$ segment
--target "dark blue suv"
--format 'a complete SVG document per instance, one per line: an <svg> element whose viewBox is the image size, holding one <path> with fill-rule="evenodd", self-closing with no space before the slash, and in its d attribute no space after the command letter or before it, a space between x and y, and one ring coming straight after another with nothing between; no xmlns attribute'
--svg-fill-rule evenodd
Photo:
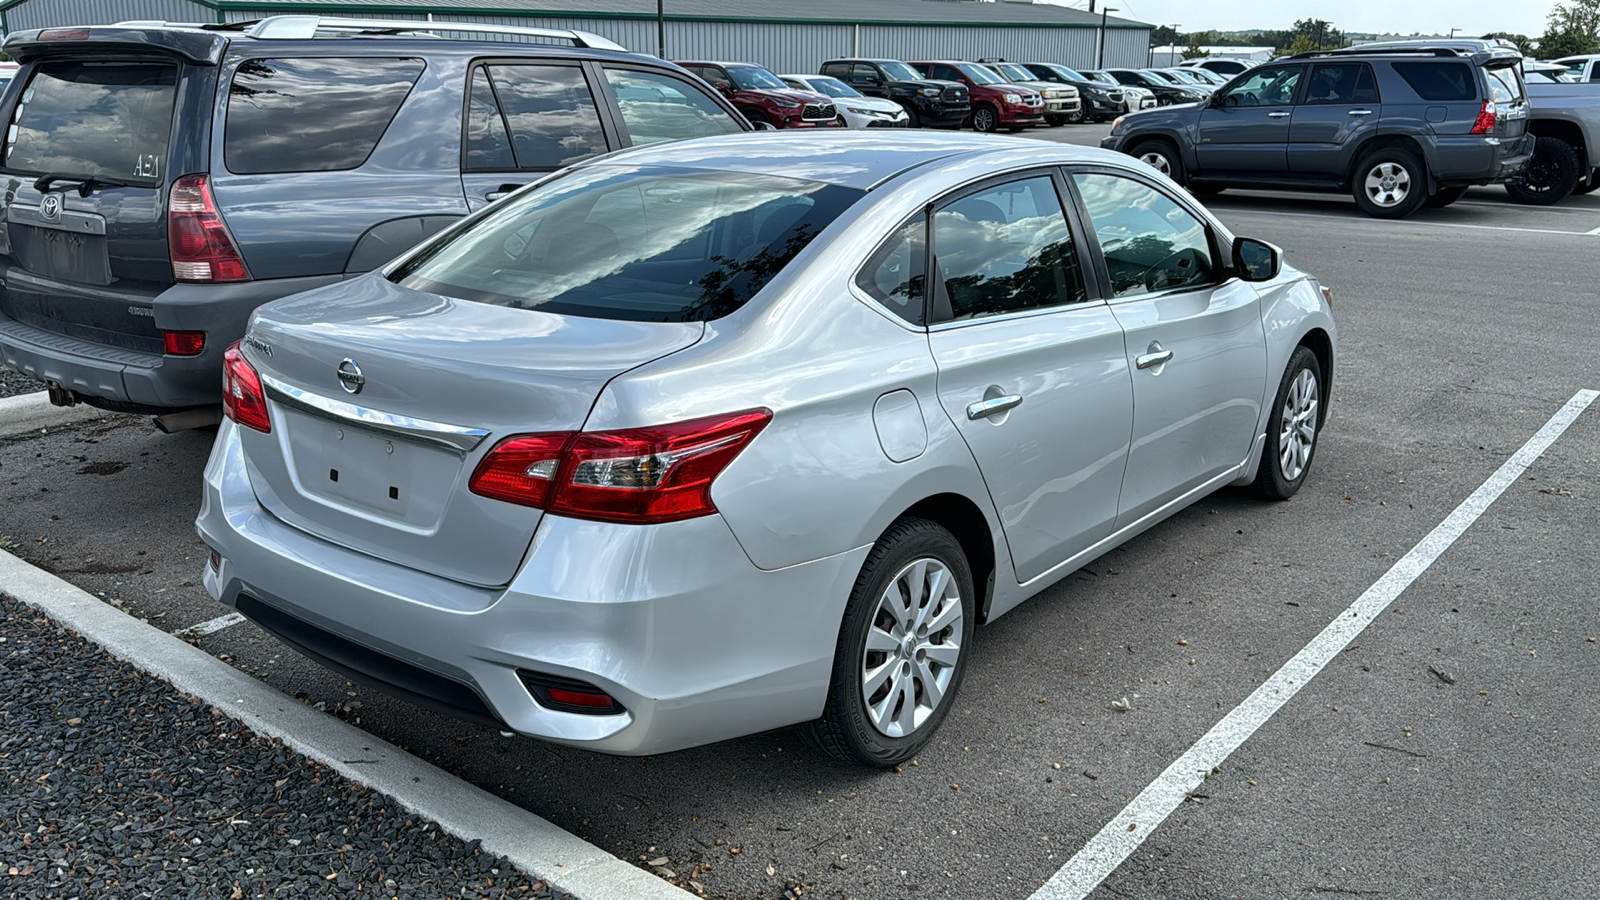
<svg viewBox="0 0 1600 900"><path fill-rule="evenodd" d="M15 32L3 49L23 65L0 105L9 127L0 155L0 214L0 362L48 383L53 403L84 402L115 411L154 413L163 428L193 427L219 418L223 352L244 333L250 312L267 301L365 273L524 183L589 157L640 144L751 130L742 115L700 80L673 65L580 32L459 23L283 16L217 26L137 23Z"/></svg>
<svg viewBox="0 0 1600 900"><path fill-rule="evenodd" d="M1218 89L1208 102L1131 114L1118 119L1102 146L1136 156L1197 193L1213 193L1231 187L1350 192L1363 212L1379 218L1403 218L1423 205L1442 206L1455 201L1472 185L1502 182L1522 172L1533 151L1533 139L1527 129L1529 108L1515 50L1488 50L1472 53L1437 49L1367 53L1319 52L1300 54L1250 69Z"/></svg>

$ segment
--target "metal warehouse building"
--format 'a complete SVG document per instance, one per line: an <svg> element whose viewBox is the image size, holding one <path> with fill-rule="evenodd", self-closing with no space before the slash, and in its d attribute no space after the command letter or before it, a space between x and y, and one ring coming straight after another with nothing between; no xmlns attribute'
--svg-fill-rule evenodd
<svg viewBox="0 0 1600 900"><path fill-rule="evenodd" d="M824 59L855 55L904 59L1002 57L1015 60L1050 61L1088 69L1097 63L1102 19L1096 14L1042 3L963 0L665 0L665 49L668 58L754 61L778 72L812 72ZM233 0L0 0L0 29L11 31L66 25L102 24L128 20L223 23L287 14L324 14L370 18L433 19L580 30L596 33L637 51L655 53L658 41L655 0ZM1142 66L1147 64L1152 25L1113 17L1105 19L1105 66Z"/></svg>

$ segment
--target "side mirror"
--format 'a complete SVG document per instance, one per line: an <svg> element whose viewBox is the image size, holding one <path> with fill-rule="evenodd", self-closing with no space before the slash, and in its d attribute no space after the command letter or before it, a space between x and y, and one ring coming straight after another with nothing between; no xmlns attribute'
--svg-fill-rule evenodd
<svg viewBox="0 0 1600 900"><path fill-rule="evenodd" d="M761 121L763 122L753 122L751 123L756 131L774 131L779 130L767 122Z"/></svg>
<svg viewBox="0 0 1600 900"><path fill-rule="evenodd" d="M1275 278L1281 273L1283 264L1283 251L1275 245L1252 238L1236 237L1233 243L1232 254L1234 268L1242 280L1249 282L1264 282Z"/></svg>
<svg viewBox="0 0 1600 900"><path fill-rule="evenodd" d="M728 82L724 81L719 81L712 84L713 88L725 95L730 95L733 91L732 85Z"/></svg>

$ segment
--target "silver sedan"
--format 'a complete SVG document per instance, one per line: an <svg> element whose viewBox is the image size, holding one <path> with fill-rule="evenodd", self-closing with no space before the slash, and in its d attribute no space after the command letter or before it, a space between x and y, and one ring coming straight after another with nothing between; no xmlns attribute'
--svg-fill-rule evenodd
<svg viewBox="0 0 1600 900"><path fill-rule="evenodd" d="M1326 292L1266 242L1236 237L1181 188L1126 155L1033 140L910 132L888 144L868 134L736 136L632 149L554 174L456 225L376 273L263 306L225 364L226 416L206 471L198 531L213 551L203 579L212 594L299 650L354 678L494 728L615 754L652 754L800 723L829 751L871 766L897 765L922 749L951 708L972 653L972 630L1200 498L1231 485L1283 500L1307 479L1328 405L1337 343Z"/></svg>
<svg viewBox="0 0 1600 900"><path fill-rule="evenodd" d="M790 86L802 90L816 91L833 98L839 114L849 128L911 127L911 121L905 108L891 100L866 96L839 79L825 75L790 74L778 76Z"/></svg>

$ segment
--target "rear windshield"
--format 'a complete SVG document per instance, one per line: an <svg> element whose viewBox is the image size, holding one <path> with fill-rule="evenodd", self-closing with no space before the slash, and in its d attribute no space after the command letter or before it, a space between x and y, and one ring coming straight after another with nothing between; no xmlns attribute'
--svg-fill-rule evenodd
<svg viewBox="0 0 1600 900"><path fill-rule="evenodd" d="M158 185L164 177L179 67L169 63L95 62L48 62L38 64L17 103L5 142L4 169L34 175L52 174L96 178L137 185Z"/></svg>
<svg viewBox="0 0 1600 900"><path fill-rule="evenodd" d="M1396 62L1392 66L1423 100L1436 102L1476 100L1478 94L1471 66L1464 63Z"/></svg>
<svg viewBox="0 0 1600 900"><path fill-rule="evenodd" d="M779 273L817 234L864 194L856 189L792 179L718 172L601 166L575 172L506 201L462 231L432 245L396 269L390 278L405 287L493 305L599 318L666 322L711 320L736 311Z"/></svg>

